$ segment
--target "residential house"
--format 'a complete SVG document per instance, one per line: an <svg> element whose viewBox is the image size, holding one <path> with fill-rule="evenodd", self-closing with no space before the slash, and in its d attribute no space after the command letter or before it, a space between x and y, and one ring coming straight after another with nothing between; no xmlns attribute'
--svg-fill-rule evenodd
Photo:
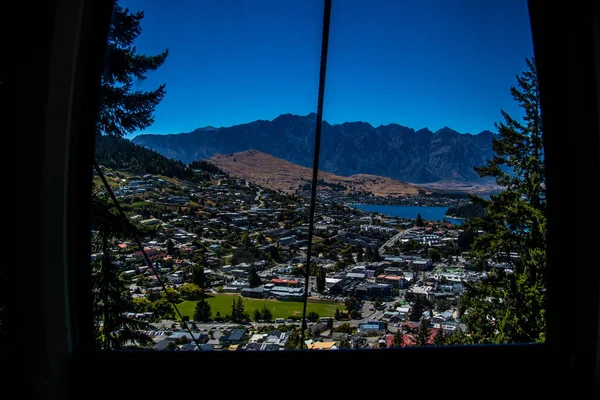
<svg viewBox="0 0 600 400"><path fill-rule="evenodd" d="M371 322L363 323L359 323L358 328L358 333L366 335L375 334L384 334L386 330L386 323L377 321L373 321Z"/></svg>
<svg viewBox="0 0 600 400"><path fill-rule="evenodd" d="M335 341L328 341L326 342L317 342L307 343L307 348L310 350L339 350Z"/></svg>
<svg viewBox="0 0 600 400"><path fill-rule="evenodd" d="M245 337L247 330L245 329L234 329L228 334L219 337L219 341L222 345L229 344L237 344L242 343Z"/></svg>

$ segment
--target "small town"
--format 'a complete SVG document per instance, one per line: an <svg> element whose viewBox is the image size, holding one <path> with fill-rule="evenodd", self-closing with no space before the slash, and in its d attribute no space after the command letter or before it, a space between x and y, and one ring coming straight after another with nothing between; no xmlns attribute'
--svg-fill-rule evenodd
<svg viewBox="0 0 600 400"><path fill-rule="evenodd" d="M123 208L142 236L144 252L132 241L114 240L113 260L120 278L126 281L133 300L133 308L125 315L147 323L143 333L152 339L154 350L189 351L272 351L298 348L298 341L304 339L304 348L320 350L353 349L383 349L393 347L442 344L458 330L466 330L459 317L458 306L465 284L479 280L484 274L471 268L468 252L463 251L465 236L459 226L443 221L424 221L388 217L375 213L368 213L334 202L317 202L314 218L310 279L305 282L309 231L309 201L305 198L263 188L219 172L195 171L204 175L201 183L151 174L139 175L103 168L104 173ZM200 298L227 300L226 310L202 310ZM305 333L301 338L303 302L306 296L309 308L320 306L321 312L308 311ZM250 312L245 311L253 300L269 304ZM171 300L181 311L184 323L178 318ZM509 269L508 262L490 266ZM93 253L92 260L102 259L102 253Z"/></svg>

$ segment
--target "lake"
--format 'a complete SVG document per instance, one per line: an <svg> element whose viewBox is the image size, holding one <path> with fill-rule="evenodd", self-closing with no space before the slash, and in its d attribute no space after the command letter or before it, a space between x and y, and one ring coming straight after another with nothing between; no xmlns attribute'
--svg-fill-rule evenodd
<svg viewBox="0 0 600 400"><path fill-rule="evenodd" d="M458 219L449 218L444 215L448 207L411 206L378 205L364 204L350 204L351 207L368 212L378 212L385 215L409 219L415 219L420 212L422 218L425 220L442 221L445 217L449 223L450 222L458 225L462 225L462 220Z"/></svg>

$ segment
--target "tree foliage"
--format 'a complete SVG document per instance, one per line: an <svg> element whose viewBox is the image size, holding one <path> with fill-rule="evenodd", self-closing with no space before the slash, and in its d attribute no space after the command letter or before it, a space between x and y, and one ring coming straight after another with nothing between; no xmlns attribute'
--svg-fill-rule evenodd
<svg viewBox="0 0 600 400"><path fill-rule="evenodd" d="M316 269L316 291L319 293L323 293L325 290L326 277L326 273L322 265L319 265Z"/></svg>
<svg viewBox="0 0 600 400"><path fill-rule="evenodd" d="M260 286L262 283L262 281L258 274L254 265L251 265L249 268L248 275L248 279L250 288L254 288Z"/></svg>
<svg viewBox="0 0 600 400"><path fill-rule="evenodd" d="M421 320L415 336L415 341L417 346L424 346L428 345L428 342L430 338L430 332L428 327L429 321L425 318L421 319Z"/></svg>
<svg viewBox="0 0 600 400"><path fill-rule="evenodd" d="M115 3L113 17L107 40L107 65L102 74L99 91L98 116L96 126L96 136L105 135L120 138L139 129L145 129L153 123L153 111L165 94L165 86L162 85L153 92L132 91L133 79L144 79L147 72L156 69L163 64L167 56L167 51L155 56L149 56L138 54L133 43L141 31L140 21L143 17L143 12L132 13ZM112 260L111 242L117 237L126 237L131 235L132 227L129 222L120 217L106 199L97 189L92 195L92 242L102 253L101 260L92 264L93 313L96 331L96 344L102 349L111 349L134 346L147 346L152 344L151 339L142 332L148 330L147 323L126 316L125 312L133 308L131 296L125 284L117 274L117 270Z"/></svg>
<svg viewBox="0 0 600 400"><path fill-rule="evenodd" d="M153 56L149 56L138 53L134 43L141 32L141 21L144 16L143 10L133 13L116 3L107 42L107 65L101 77L99 96L100 101L96 128L97 133L117 137L121 137L149 127L154 121L153 115L155 108L163 98L165 94L165 84L160 85L156 90L146 92L133 90L134 80L145 80L147 72L156 70L164 63L168 55L168 50Z"/></svg>
<svg viewBox="0 0 600 400"><path fill-rule="evenodd" d="M195 284L191 283L186 283L179 287L179 292L181 296L184 300L196 300L202 297L203 295L203 291L200 287Z"/></svg>
<svg viewBox="0 0 600 400"><path fill-rule="evenodd" d="M192 283L198 286L199 288L204 289L205 287L205 277L204 268L203 266L198 264L194 264L192 267Z"/></svg>
<svg viewBox="0 0 600 400"><path fill-rule="evenodd" d="M467 332L472 332L469 340L474 343L506 343L543 341L545 337L546 267L546 200L542 124L535 62L530 59L526 59L527 69L517 77L517 87L511 87L511 94L524 111L523 122L519 122L502 110L504 121L496 124L499 134L492 142L495 155L484 167L475 167L480 176L494 177L504 190L486 200L473 196L474 200L483 204L487 211L484 217L471 219L471 225L483 232L475 237L470 250L478 265L490 269L484 279L468 286L461 299L461 310L463 322L467 325ZM509 271L492 267L504 262L510 267Z"/></svg>
<svg viewBox="0 0 600 400"><path fill-rule="evenodd" d="M194 320L204 322L211 320L211 305L207 302L205 298L201 298L201 299L197 301L194 312Z"/></svg>
<svg viewBox="0 0 600 400"><path fill-rule="evenodd" d="M391 347L397 348L405 346L404 339L401 329L399 329L395 332L391 345Z"/></svg>
<svg viewBox="0 0 600 400"><path fill-rule="evenodd" d="M424 222L422 217L420 213L417 214L415 225L418 227L422 227L424 226Z"/></svg>

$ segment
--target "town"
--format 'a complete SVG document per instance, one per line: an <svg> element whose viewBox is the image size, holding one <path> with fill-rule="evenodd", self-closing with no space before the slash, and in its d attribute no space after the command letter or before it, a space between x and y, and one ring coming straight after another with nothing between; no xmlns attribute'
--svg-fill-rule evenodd
<svg viewBox="0 0 600 400"><path fill-rule="evenodd" d="M444 221L418 221L367 213L337 202L317 201L314 218L309 282L305 281L308 251L310 202L307 198L266 189L217 171L203 172L205 178L201 183L149 174L138 175L102 167L104 173L130 221L138 227L144 247L143 253L133 240L115 240L114 261L120 277L128 283L134 306L126 316L149 322L145 334L152 338L154 350L199 351L270 351L296 348L302 336L305 348L322 350L382 348L442 344L459 330L464 331L459 312L460 297L466 283L476 281L484 275L471 263L466 244L468 239L460 227ZM205 297L228 298L228 310L199 313L197 308L183 314L184 323L177 318L170 300L179 308ZM306 317L306 333L301 336L303 302L306 298L310 307L316 304L328 305L326 313L309 312ZM258 300L270 304L251 313L244 312L244 303ZM294 311L283 316L278 307L293 305ZM510 264L500 263L491 267L508 269ZM102 253L92 253L92 261L102 258ZM163 281L167 288L168 297L164 294ZM104 191L100 183L95 190Z"/></svg>

